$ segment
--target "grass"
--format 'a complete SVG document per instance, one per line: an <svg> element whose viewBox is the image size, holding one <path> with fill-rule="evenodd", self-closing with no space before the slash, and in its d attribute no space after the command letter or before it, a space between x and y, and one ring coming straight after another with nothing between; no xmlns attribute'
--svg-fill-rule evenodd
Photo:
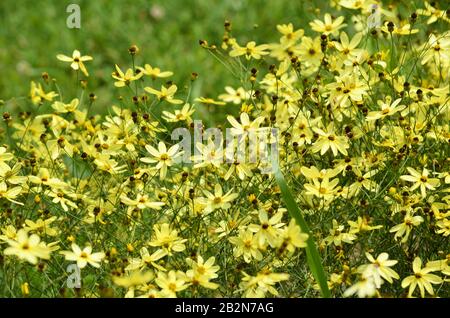
<svg viewBox="0 0 450 318"><path fill-rule="evenodd" d="M277 39L275 28L276 24L291 22L299 24L303 19L312 14L311 4L298 1L265 1L261 0L237 1L212 1L206 0L190 1L145 1L141 0L127 1L65 1L51 0L44 3L30 0L18 0L22 4L17 6L17 1L1 1L0 6L0 72L0 99L7 100L16 97L12 104L12 109L27 109L27 104L18 97L28 95L30 77L38 80L43 72L48 72L52 78L58 78L58 85L63 88L68 99L75 96L73 81L76 80L67 65L57 60L55 56L59 53L70 54L76 47L84 54L90 54L95 60L88 65L91 75L89 79L88 90L103 98L96 103L99 111L110 108L111 92L108 88L113 81L110 75L116 63L124 67L131 67L131 60L127 50L130 45L136 44L140 49L140 54L136 57L137 65L147 63L165 70L176 70L173 80L177 83L188 83L192 72L197 72L199 76L192 93L192 98L200 96L216 96L227 85L240 85L238 77L231 81L227 69L198 44L200 38L219 45L223 34L223 23L227 19L232 21L234 34L244 43L250 40L270 42ZM81 29L66 28L66 6L71 3L78 3L81 9ZM213 117L209 109L205 108L203 118Z"/></svg>

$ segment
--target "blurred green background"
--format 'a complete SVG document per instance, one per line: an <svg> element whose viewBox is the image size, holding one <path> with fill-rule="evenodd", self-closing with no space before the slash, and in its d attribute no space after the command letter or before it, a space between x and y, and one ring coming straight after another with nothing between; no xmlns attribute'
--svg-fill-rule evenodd
<svg viewBox="0 0 450 318"><path fill-rule="evenodd" d="M54 0L37 1L33 0L0 0L0 99L7 100L21 108L25 107L26 99L9 100L14 97L27 97L31 80L40 80L42 72L48 72L52 78L56 78L66 100L76 96L75 77L68 64L55 59L59 52L70 56L74 49L79 49L81 53L93 56L94 60L86 64L90 74L87 92L94 92L98 97L97 108L104 109L116 101L112 95L124 92L112 88L113 82L111 75L115 62L123 68L131 67L131 58L128 52L129 45L136 44L140 49L140 53L136 58L137 65L150 64L175 73L171 79L181 87L189 82L192 71L199 74L194 94L215 97L222 92L225 85L239 85L239 80L233 77L222 64L198 44L199 39L205 39L210 44L220 45L224 30L223 23L227 19L233 23L233 33L241 44L253 39L258 42L277 41L279 36L276 28L276 24L292 22L296 25L305 25L309 20L303 20L306 15L314 16L312 1L291 0L279 1L251 0L235 0L223 1L201 0L192 1L174 0L153 1L147 0L120 1L102 0L72 0L68 1ZM66 25L67 14L66 9L71 2L81 7L81 29L69 29Z"/></svg>
<svg viewBox="0 0 450 318"><path fill-rule="evenodd" d="M296 0L134 0L41 0L0 0L0 98L8 102L8 109L29 109L28 94L31 80L40 80L42 72L48 72L52 78L56 78L66 101L76 96L76 76L67 63L56 60L57 53L71 55L74 49L79 49L81 53L93 56L94 61L86 63L90 74L87 93L94 92L98 97L96 104L97 111L104 111L117 101L117 96L125 91L113 88L112 72L116 63L124 69L131 67L131 58L127 51L131 44L136 44L140 49L140 53L136 58L137 65L150 64L175 73L171 79L183 90L183 86L188 85L192 71L200 74L190 99L200 96L217 97L226 85L240 86L239 79L233 77L225 67L197 43L202 38L210 44L220 45L224 30L223 23L227 19L232 22L234 35L242 45L251 39L263 44L278 41L279 35L276 29L277 24L293 22L295 28L309 29L308 23L316 18L322 19L325 12L336 12L330 5L330 1ZM65 25L68 15L66 7L72 3L81 6L81 29L70 29ZM421 0L409 1L384 1L388 3L400 3L412 9L401 11L406 19ZM211 112L218 111L213 107L204 107L205 111L202 117L208 117ZM348 18L357 11L343 10Z"/></svg>

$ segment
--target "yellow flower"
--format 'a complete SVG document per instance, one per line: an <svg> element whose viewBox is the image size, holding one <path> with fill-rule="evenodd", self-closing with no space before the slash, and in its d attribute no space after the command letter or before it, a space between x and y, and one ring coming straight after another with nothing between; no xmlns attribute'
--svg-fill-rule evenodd
<svg viewBox="0 0 450 318"><path fill-rule="evenodd" d="M132 271L132 272L125 276L119 277L113 277L112 279L115 284L122 287L126 288L130 288L130 287L142 285L150 281L154 278L154 274L152 272L148 271L144 272L138 271Z"/></svg>
<svg viewBox="0 0 450 318"><path fill-rule="evenodd" d="M23 228L28 232L35 232L44 235L55 236L58 234L58 230L49 226L57 219L56 215L45 220L39 219L35 222L27 219L25 222L26 226Z"/></svg>
<svg viewBox="0 0 450 318"><path fill-rule="evenodd" d="M176 298L176 293L185 290L189 285L186 284L186 279L184 273L178 271L176 272L172 270L167 273L162 272L158 272L157 278L155 280L156 284L162 289L162 292L170 298Z"/></svg>
<svg viewBox="0 0 450 318"><path fill-rule="evenodd" d="M8 189L7 184L4 182L0 182L0 199L4 198L10 201L19 205L24 205L23 203L15 200L16 197L19 196L22 191L22 187L20 186L12 187Z"/></svg>
<svg viewBox="0 0 450 318"><path fill-rule="evenodd" d="M100 170L106 171L112 175L123 173L126 169L126 165L119 165L119 163L115 160L111 158L108 154L100 154L94 161L94 162Z"/></svg>
<svg viewBox="0 0 450 318"><path fill-rule="evenodd" d="M153 79L160 78L165 78L169 77L173 75L173 72L167 71L162 72L159 68L156 67L154 68L148 64L146 64L145 63L144 68L140 67L137 69L140 69L142 72L144 74L153 78Z"/></svg>
<svg viewBox="0 0 450 318"><path fill-rule="evenodd" d="M340 42L336 41L333 42L335 48L346 57L353 56L358 56L363 50L357 48L362 39L362 33L358 33L354 35L354 36L350 41L347 34L345 32L341 32L340 37Z"/></svg>
<svg viewBox="0 0 450 318"><path fill-rule="evenodd" d="M219 106L227 104L225 102L217 101L211 98L203 97L198 97L200 98L196 98L195 101L206 105L219 105Z"/></svg>
<svg viewBox="0 0 450 318"><path fill-rule="evenodd" d="M424 2L425 9L418 9L416 10L417 14L423 15L425 16L429 16L428 21L427 19L427 24L431 24L441 19L445 20L446 22L450 22L450 20L448 16L444 10L440 10L434 6L430 5L431 4L427 1Z"/></svg>
<svg viewBox="0 0 450 318"><path fill-rule="evenodd" d="M172 166L173 160L182 155L184 152L178 152L179 146L178 144L174 145L167 150L166 145L161 141L158 145L158 150L149 145L145 146L146 150L154 157L144 157L139 160L145 163L157 163L154 169L160 170L160 179L163 180L166 176L168 167Z"/></svg>
<svg viewBox="0 0 450 318"><path fill-rule="evenodd" d="M315 38L314 40L309 37L303 37L300 46L298 53L301 60L312 65L317 66L319 65L323 57L324 56L322 52L321 47L320 37Z"/></svg>
<svg viewBox="0 0 450 318"><path fill-rule="evenodd" d="M163 119L164 119L168 122L173 122L186 121L189 125L192 121L191 115L195 112L194 106L193 108L189 103L186 103L181 110L176 110L172 113L167 111L163 111L162 114Z"/></svg>
<svg viewBox="0 0 450 318"><path fill-rule="evenodd" d="M371 226L367 217L359 217L359 215L356 221L350 221L346 222L350 225L350 228L349 233L354 234L356 234L360 232L371 231L383 228L383 226L381 225Z"/></svg>
<svg viewBox="0 0 450 318"><path fill-rule="evenodd" d="M92 253L92 246L86 246L82 251L77 244L73 243L71 244L72 251L61 251L60 254L64 255L66 260L71 261L76 261L77 265L80 269L85 268L87 264L99 269L101 260L105 257L105 253L101 252Z"/></svg>
<svg viewBox="0 0 450 318"><path fill-rule="evenodd" d="M125 269L128 271L141 270L145 268L149 265L151 265L157 269L161 271L165 271L165 268L158 264L157 261L158 261L167 255L167 251L163 250L164 249L159 249L151 255L146 247L142 247L140 251L140 258L133 258L129 259L129 265Z"/></svg>
<svg viewBox="0 0 450 318"><path fill-rule="evenodd" d="M232 135L247 135L250 130L255 131L259 128L260 124L264 121L264 117L259 117L254 120L255 121L250 121L249 115L244 112L240 114L240 116L241 123L240 123L232 116L227 116L227 119L232 126L231 131Z"/></svg>
<svg viewBox="0 0 450 318"><path fill-rule="evenodd" d="M179 99L175 99L174 96L177 90L177 86L174 84L167 88L165 86L161 86L161 91L159 91L151 87L147 87L143 88L149 93L154 95L161 101L166 101L172 104L181 104L184 102L183 101Z"/></svg>
<svg viewBox="0 0 450 318"><path fill-rule="evenodd" d="M289 43L293 43L300 39L304 34L304 30L302 29L301 29L294 31L294 28L292 23L288 23L290 24L284 24L278 25L276 26L278 31L283 35L280 39L280 43L285 43L283 44Z"/></svg>
<svg viewBox="0 0 450 318"><path fill-rule="evenodd" d="M313 128L313 131L317 133L319 136L316 142L312 146L311 150L315 153L320 151L320 154L323 155L330 149L331 149L335 157L339 152L344 155L348 155L347 150L349 147L347 138L344 136L340 136L336 135L332 124L330 123L328 126L326 131L316 127Z"/></svg>
<svg viewBox="0 0 450 318"><path fill-rule="evenodd" d="M249 230L245 230L241 229L238 236L229 237L229 241L235 246L233 250L233 255L237 258L243 256L245 262L250 263L253 258L258 261L262 259L263 255L259 249L259 243L258 238L253 232Z"/></svg>
<svg viewBox="0 0 450 318"><path fill-rule="evenodd" d="M209 281L218 277L216 273L221 267L214 265L215 261L215 257L211 257L205 262L203 258L199 254L197 257L197 261L192 260L191 258L187 258L186 261L187 263L192 269L187 270L186 275L186 279L193 285L199 285L206 288L212 289L216 289L220 286L217 284Z"/></svg>
<svg viewBox="0 0 450 318"><path fill-rule="evenodd" d="M382 253L375 259L371 254L366 252L366 257L372 264L362 266L357 270L362 273L363 277L367 278L371 277L374 282L376 287L379 288L383 282L383 279L387 281L392 284L394 279L399 279L399 276L391 267L399 262L395 260L389 260L389 255L386 253Z"/></svg>
<svg viewBox="0 0 450 318"><path fill-rule="evenodd" d="M400 98L391 103L390 104L391 98L389 97L386 102L379 100L377 102L381 109L380 111L372 111L368 113L367 118L368 121L372 121L375 120L389 116L391 116L400 111L404 110L407 107L404 105L399 105L402 99Z"/></svg>
<svg viewBox="0 0 450 318"><path fill-rule="evenodd" d="M370 297L374 296L376 293L376 287L374 282L372 278L361 277L356 283L347 289L346 289L344 293L344 297L348 297L356 293L359 298Z"/></svg>
<svg viewBox="0 0 450 318"><path fill-rule="evenodd" d="M131 199L123 193L121 197L121 202L125 204L129 207L128 211L129 215L134 209L137 209L142 210L147 208L155 210L160 210L163 205L164 207L165 203L163 202L156 202L151 200L147 194L145 194L137 193L136 197L135 199Z"/></svg>
<svg viewBox="0 0 450 318"><path fill-rule="evenodd" d="M222 188L220 184L216 184L214 188L214 194L206 190L203 191L206 197L199 198L199 202L205 206L205 212L209 213L217 209L221 209L225 210L231 207L231 202L238 197L238 193L232 193L232 189L225 194L223 194Z"/></svg>
<svg viewBox="0 0 450 318"><path fill-rule="evenodd" d="M402 288L406 288L409 286L408 296L411 297L417 287L419 287L421 298L425 297L425 289L430 295L434 295L432 284L438 284L442 283L442 279L439 276L429 273L436 270L432 266L431 268L427 267L422 268L422 261L420 257L416 257L413 262L413 269L414 275L409 276L403 279L401 284Z"/></svg>
<svg viewBox="0 0 450 318"><path fill-rule="evenodd" d="M89 76L89 75L85 66L83 62L90 61L94 59L90 56L81 56L81 54L78 50L74 50L72 56L72 57L67 56L62 54L57 54L57 59L64 62L70 62L71 64L71 68L75 70L79 70L79 69L86 75L84 76Z"/></svg>
<svg viewBox="0 0 450 318"><path fill-rule="evenodd" d="M357 237L353 234L344 232L344 226L339 224L334 218L332 222L333 223L333 227L330 231L330 235L325 238L324 242L328 245L334 244L336 246L340 246L344 245L342 243L354 244L353 243L353 242L356 238Z"/></svg>
<svg viewBox="0 0 450 318"><path fill-rule="evenodd" d="M396 225L390 229L390 233L395 233L394 238L396 239L400 237L402 238L401 242L403 243L407 242L408 239L411 231L414 226L417 226L421 224L424 220L421 216L414 216L412 212L408 210L405 215L402 223Z"/></svg>
<svg viewBox="0 0 450 318"><path fill-rule="evenodd" d="M263 270L255 276L251 276L244 272L242 272L244 276L239 286L244 292L242 297L247 298L263 298L268 292L273 295L278 295L278 291L273 287L276 283L289 279L289 275L284 273L273 273L267 270Z"/></svg>
<svg viewBox="0 0 450 318"><path fill-rule="evenodd" d="M289 225L283 230L282 237L283 237L282 242L280 245L280 249L285 249L290 252L293 252L297 248L303 248L307 246L308 234L302 232L300 227L299 227L294 219L291 219Z"/></svg>
<svg viewBox="0 0 450 318"><path fill-rule="evenodd" d="M276 247L278 244L281 237L282 232L280 228L285 224L281 222L283 215L282 210L276 213L269 219L267 212L263 209L261 209L258 214L260 224L250 224L248 228L251 232L255 233L256 238L260 246L261 247L265 246L267 242L271 247Z"/></svg>
<svg viewBox="0 0 450 318"><path fill-rule="evenodd" d="M245 55L246 59L249 60L252 58L256 59L260 59L263 55L267 55L270 52L266 51L269 47L270 46L266 44L258 45L257 47L256 42L252 41L247 43L245 47L241 47L237 43L229 53L230 57L235 57Z"/></svg>
<svg viewBox="0 0 450 318"><path fill-rule="evenodd" d="M32 264L36 264L39 258L47 260L51 258L50 257L51 249L43 242L41 242L39 236L35 234L28 236L27 231L21 228L17 233L16 239L7 239L6 242L10 245L4 251L4 255L14 255L21 259L25 260Z"/></svg>
<svg viewBox="0 0 450 318"><path fill-rule="evenodd" d="M223 163L224 156L223 145L223 140L220 141L219 145L216 145L216 142L212 138L208 138L208 143L205 145L199 141L196 145L196 149L201 153L192 156L191 158L195 163L194 167L195 169L204 167L209 166L213 166L219 168Z"/></svg>
<svg viewBox="0 0 450 318"><path fill-rule="evenodd" d="M314 21L309 23L309 24L314 31L328 35L329 34L331 34L336 35L338 30L346 26L344 22L344 17L342 16L339 17L333 21L333 20L330 14L326 13L324 16L324 23L320 20L316 19Z"/></svg>
<svg viewBox="0 0 450 318"><path fill-rule="evenodd" d="M399 25L401 26L394 25L394 30L393 28L392 34L403 35L409 35L414 34L419 32L419 29L411 29L411 25L407 23L403 24ZM389 26L387 25L391 22L386 21L384 25L381 28L382 31L386 33L390 33L389 30Z"/></svg>
<svg viewBox="0 0 450 318"><path fill-rule="evenodd" d="M318 198L322 198L327 201L333 199L337 193L339 181L339 179L337 178L330 181L328 178L322 179L324 180L314 179L312 180L313 184L309 183L304 184L305 189L308 191L304 194L317 196Z"/></svg>
<svg viewBox="0 0 450 318"><path fill-rule="evenodd" d="M30 95L32 103L36 105L40 104L44 101L52 101L52 99L59 95L52 91L45 93L40 83L36 84L33 80L31 83Z"/></svg>
<svg viewBox="0 0 450 318"><path fill-rule="evenodd" d="M58 113L71 113L75 112L79 104L79 100L77 97L70 102L71 103L65 104L62 102L57 101L52 104L52 108Z"/></svg>
<svg viewBox="0 0 450 318"><path fill-rule="evenodd" d="M219 95L218 98L228 103L241 104L248 99L250 94L243 89L245 88L240 87L236 89L233 88L229 86L226 86L225 89L226 93L224 94Z"/></svg>
<svg viewBox="0 0 450 318"><path fill-rule="evenodd" d="M168 223L165 223L160 225L157 224L153 226L154 234L152 240L148 244L154 247L161 247L165 251L166 251L169 256L172 255L172 251L177 252L181 252L185 250L185 243L188 239L183 239L178 236L178 230L172 229Z"/></svg>
<svg viewBox="0 0 450 318"><path fill-rule="evenodd" d="M122 70L121 70L117 64L115 65L116 71L112 73L112 77L117 81L113 84L117 87L120 87L129 86L131 82L135 81L139 79L143 76L143 73L141 72L135 74L133 70L132 69L128 69L124 74Z"/></svg>
<svg viewBox="0 0 450 318"><path fill-rule="evenodd" d="M435 178L429 178L429 172L425 167L421 173L410 167L406 167L410 175L401 175L400 179L410 182L415 182L410 188L410 192L420 187L422 197L425 198L426 196L426 189L434 190L439 187L440 183L439 179Z"/></svg>
<svg viewBox="0 0 450 318"><path fill-rule="evenodd" d="M421 54L422 60L421 65L429 64L433 64L438 65L441 63L447 66L447 68L450 63L450 32L447 32L437 37L435 34L430 34L428 41L422 47L423 53Z"/></svg>

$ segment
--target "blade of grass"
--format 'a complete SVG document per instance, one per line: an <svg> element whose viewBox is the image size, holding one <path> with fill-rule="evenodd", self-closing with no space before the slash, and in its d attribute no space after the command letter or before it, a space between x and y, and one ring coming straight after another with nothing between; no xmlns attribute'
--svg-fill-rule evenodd
<svg viewBox="0 0 450 318"><path fill-rule="evenodd" d="M308 237L306 249L307 259L308 265L312 273L320 288L322 297L327 298L332 297L328 288L327 279L322 265L322 261L311 232L295 200L289 187L286 182L284 177L276 161L272 159L272 167L277 184L280 188L283 200L285 203L290 214L296 221L304 233L308 234Z"/></svg>

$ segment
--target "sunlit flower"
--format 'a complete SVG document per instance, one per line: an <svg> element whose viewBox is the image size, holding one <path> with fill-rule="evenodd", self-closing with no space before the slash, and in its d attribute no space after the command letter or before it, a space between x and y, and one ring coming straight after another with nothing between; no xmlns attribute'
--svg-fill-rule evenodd
<svg viewBox="0 0 450 318"><path fill-rule="evenodd" d="M90 61L94 59L90 56L81 56L81 54L78 50L74 50L71 57L61 54L57 54L57 59L64 62L71 62L70 67L76 71L80 70L86 75L84 76L89 76L88 72L83 62Z"/></svg>

